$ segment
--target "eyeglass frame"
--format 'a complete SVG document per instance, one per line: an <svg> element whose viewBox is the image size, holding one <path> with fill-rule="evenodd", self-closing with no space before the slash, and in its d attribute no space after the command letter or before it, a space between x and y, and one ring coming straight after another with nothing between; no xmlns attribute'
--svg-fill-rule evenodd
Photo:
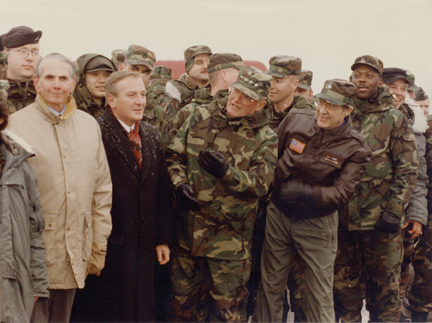
<svg viewBox="0 0 432 323"><path fill-rule="evenodd" d="M320 98L316 104L316 108L321 110L324 106L326 110L329 114L332 114L336 112L337 111L337 107L341 107L342 109L342 106L340 105L333 104L326 101Z"/></svg>
<svg viewBox="0 0 432 323"><path fill-rule="evenodd" d="M30 52L31 54L34 59L38 59L38 58L42 57L42 53L38 50L29 50L25 48L20 48L22 49L9 49L6 51L14 51L18 52L18 54L21 58L25 59L29 56ZM36 57L35 55L35 51L36 52L38 53ZM25 55L25 56L23 56L24 54L22 53L27 52Z"/></svg>

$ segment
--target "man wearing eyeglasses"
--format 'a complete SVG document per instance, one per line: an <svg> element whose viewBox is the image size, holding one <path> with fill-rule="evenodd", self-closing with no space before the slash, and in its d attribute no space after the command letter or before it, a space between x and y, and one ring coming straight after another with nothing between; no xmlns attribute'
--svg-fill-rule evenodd
<svg viewBox="0 0 432 323"><path fill-rule="evenodd" d="M304 265L305 292L304 309L308 322L335 322L333 303L333 268L337 247L338 207L349 201L370 157L371 152L366 143L353 128L350 116L357 90L354 84L344 80L334 79L325 82L322 92L316 96L320 99L315 111L300 109L291 110L276 130L279 140L277 165L271 200L267 208L266 236L263 249L261 267L262 273L260 286L258 290L256 309L252 319L257 322L281 322L284 293L290 270L296 257L300 257Z"/></svg>
<svg viewBox="0 0 432 323"><path fill-rule="evenodd" d="M216 95L210 104L198 107L182 126L166 151L168 168L175 189L179 209L176 217L178 236L172 249L172 271L173 295L169 307L169 318L174 321L189 322L246 322L246 306L248 295L246 284L249 279L251 267L250 257L251 251L251 241L259 198L266 194L273 179L276 160L277 136L268 125L270 117L266 101L272 78L254 67L241 67L237 81L232 83L229 96L227 101Z"/></svg>
<svg viewBox="0 0 432 323"><path fill-rule="evenodd" d="M336 315L344 322L362 322L361 312L364 295L366 296L366 308L369 312L371 322L399 322L400 312L399 283L403 252L403 239L401 235L401 228L404 223L404 214L412 195L417 178L418 158L414 131L404 114L395 108L395 102L387 88L382 87L384 66L381 60L368 54L357 58L352 66L352 81L358 89L357 98L352 116L353 126L364 139L372 150L372 160L367 166L350 202L339 210L338 255L335 262L335 273L334 296Z"/></svg>
<svg viewBox="0 0 432 323"><path fill-rule="evenodd" d="M36 97L36 91L33 84L33 76L41 55L39 45L39 41L42 35L41 31L34 31L30 28L25 26L20 26L11 29L9 32L0 36L0 49L7 53L8 57L8 63L7 78L10 85L8 92L8 104L10 113L13 113L33 103Z"/></svg>

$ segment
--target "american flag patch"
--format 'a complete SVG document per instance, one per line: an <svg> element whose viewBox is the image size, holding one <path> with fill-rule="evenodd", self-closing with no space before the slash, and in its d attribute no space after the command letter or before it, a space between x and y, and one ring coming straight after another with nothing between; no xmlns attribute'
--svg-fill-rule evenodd
<svg viewBox="0 0 432 323"><path fill-rule="evenodd" d="M304 144L299 141L295 139L292 139L291 144L290 142L289 148L301 154L302 154L303 151L305 147L305 144Z"/></svg>

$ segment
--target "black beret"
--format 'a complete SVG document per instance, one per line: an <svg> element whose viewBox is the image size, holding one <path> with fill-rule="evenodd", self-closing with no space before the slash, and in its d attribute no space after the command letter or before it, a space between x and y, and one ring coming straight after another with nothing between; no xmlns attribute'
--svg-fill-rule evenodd
<svg viewBox="0 0 432 323"><path fill-rule="evenodd" d="M1 44L0 47L10 48L14 48L22 46L29 44L37 44L42 35L42 31L34 31L30 28L25 26L21 26L12 28L9 32L0 36L1 40L0 39Z"/></svg>

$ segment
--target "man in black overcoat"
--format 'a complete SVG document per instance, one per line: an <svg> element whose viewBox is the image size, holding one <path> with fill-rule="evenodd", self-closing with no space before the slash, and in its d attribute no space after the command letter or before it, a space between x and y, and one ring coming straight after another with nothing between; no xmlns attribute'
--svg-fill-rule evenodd
<svg viewBox="0 0 432 323"><path fill-rule="evenodd" d="M168 263L170 258L169 242L172 224L172 193L164 157L160 145L159 133L157 129L141 120L146 102L146 93L144 84L138 72L120 71L111 74L106 83L106 100L109 106L103 115L98 119L110 169L113 185L113 198L112 215L113 229L108 241L106 264L99 277L92 277L84 290L85 302L79 302L82 306L82 311L75 307L74 312L80 321L111 322L155 322L154 285L156 258L161 266Z"/></svg>

